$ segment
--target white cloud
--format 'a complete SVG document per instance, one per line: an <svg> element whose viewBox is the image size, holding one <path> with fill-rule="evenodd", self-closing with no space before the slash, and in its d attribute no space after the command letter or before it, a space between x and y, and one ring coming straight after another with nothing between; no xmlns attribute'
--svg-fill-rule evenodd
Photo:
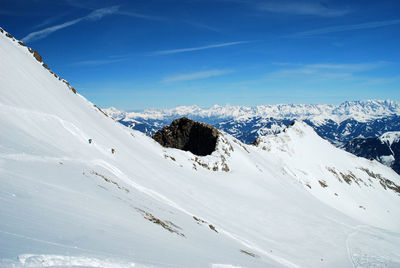
<svg viewBox="0 0 400 268"><path fill-rule="evenodd" d="M265 78L275 80L302 79L306 79L310 81L335 80L354 80L359 73L381 68L389 64L385 62L376 62L374 63L357 63L353 64L343 63L328 63L306 64L289 64L291 63L278 64L276 65L284 66L288 66L292 65L292 68L286 68L275 71L268 74Z"/></svg>
<svg viewBox="0 0 400 268"><path fill-rule="evenodd" d="M120 58L118 59L106 59L94 60L90 60L80 61L73 64L71 65L84 66L96 66L108 64L120 62L128 60L127 58Z"/></svg>
<svg viewBox="0 0 400 268"><path fill-rule="evenodd" d="M209 49L223 47L237 45L252 42L250 41L238 41L234 42L222 43L210 45L197 47L187 48L175 49L169 50L165 50L155 51L149 54L150 55L164 55L181 53L193 51L196 51Z"/></svg>
<svg viewBox="0 0 400 268"><path fill-rule="evenodd" d="M386 21L370 22L358 24L348 25L337 26L321 28L308 31L299 32L288 36L289 37L304 37L318 35L331 33L338 32L350 31L364 29L369 29L383 27L387 26L400 24L400 20L388 20Z"/></svg>
<svg viewBox="0 0 400 268"><path fill-rule="evenodd" d="M79 18L69 21L37 31L33 32L29 34L23 38L22 39L23 42L27 42L36 40L44 38L50 34L61 29L71 26L85 20L98 20L107 15L112 14L118 11L119 6L111 6L113 7L108 7L95 10L88 14L87 16Z"/></svg>
<svg viewBox="0 0 400 268"><path fill-rule="evenodd" d="M143 19L148 20L161 21L165 20L164 18L156 16L148 15L140 13L129 11L121 10L116 13L119 15L123 15L131 17Z"/></svg>
<svg viewBox="0 0 400 268"><path fill-rule="evenodd" d="M224 75L232 72L232 70L221 70L215 69L217 70L210 70L198 72L182 74L171 76L165 78L161 81L165 83L176 82L185 81L201 79Z"/></svg>
<svg viewBox="0 0 400 268"><path fill-rule="evenodd" d="M118 11L119 7L120 6L110 6L112 7L108 7L99 9L93 11L85 17L87 18L85 19L96 20L100 19L103 17L107 15L113 14L114 13Z"/></svg>
<svg viewBox="0 0 400 268"><path fill-rule="evenodd" d="M259 9L262 10L275 13L279 13L295 15L310 15L324 17L336 17L346 15L352 11L348 9L337 9L330 7L322 2L306 1L288 1L280 0L278 1L269 1L265 3L260 3L258 6Z"/></svg>
<svg viewBox="0 0 400 268"><path fill-rule="evenodd" d="M184 22L192 26L197 28L206 30L219 33L222 32L221 29L211 26L208 25L203 23L193 21L185 20Z"/></svg>

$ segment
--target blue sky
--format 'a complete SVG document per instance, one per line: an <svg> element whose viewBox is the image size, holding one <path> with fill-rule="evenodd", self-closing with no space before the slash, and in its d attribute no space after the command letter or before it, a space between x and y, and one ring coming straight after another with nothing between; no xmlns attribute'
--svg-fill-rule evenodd
<svg viewBox="0 0 400 268"><path fill-rule="evenodd" d="M85 97L102 107L114 106L121 109L130 110L149 108L166 108L182 105L196 105L207 107L217 104L246 105L251 106L275 103L324 103L337 104L343 101L376 98L400 101L400 0L369 0L355 1L325 0L321 1L305 0L142 0L129 1L115 0L94 1L62 0L58 1L36 0L1 0L0 26L38 51L47 63L56 73L65 78Z"/></svg>

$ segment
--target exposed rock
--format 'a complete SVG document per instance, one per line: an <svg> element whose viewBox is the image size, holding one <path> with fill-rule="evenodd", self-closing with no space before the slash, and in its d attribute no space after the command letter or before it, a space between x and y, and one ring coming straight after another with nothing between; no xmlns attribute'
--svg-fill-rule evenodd
<svg viewBox="0 0 400 268"><path fill-rule="evenodd" d="M38 62L42 62L42 58L40 54L35 50L31 48L28 48L29 52L32 53L35 58Z"/></svg>
<svg viewBox="0 0 400 268"><path fill-rule="evenodd" d="M42 66L50 72L54 77L60 81L64 82L71 91L76 94L76 89L69 84L65 79L62 79L49 68L49 66L44 63L41 55L35 50L33 48L27 47L26 46L22 41L16 40L15 39L12 35L4 31L4 29L0 27L0 32L3 33L9 38L13 39L13 41L17 41L19 45L20 45L26 48L33 56L39 63L42 63ZM103 111L100 112L104 113Z"/></svg>
<svg viewBox="0 0 400 268"><path fill-rule="evenodd" d="M259 256L248 250L245 250L241 249L240 252L241 252L255 258L258 257L259 257Z"/></svg>
<svg viewBox="0 0 400 268"><path fill-rule="evenodd" d="M204 123L200 123L189 119L185 117L177 119L172 122L170 126L167 126L157 132L151 137L164 147L180 149L185 151L189 151L196 155L201 156L210 155L215 150L219 134L218 130L214 127Z"/></svg>
<svg viewBox="0 0 400 268"><path fill-rule="evenodd" d="M259 137L257 137L251 144L251 145L258 146L261 142L261 138Z"/></svg>
<svg viewBox="0 0 400 268"><path fill-rule="evenodd" d="M70 90L74 92L73 93L77 94L76 93L76 89L69 84L69 82L64 79L60 80L65 83ZM103 111L100 112L105 113ZM96 108L98 108L100 110L97 106Z"/></svg>

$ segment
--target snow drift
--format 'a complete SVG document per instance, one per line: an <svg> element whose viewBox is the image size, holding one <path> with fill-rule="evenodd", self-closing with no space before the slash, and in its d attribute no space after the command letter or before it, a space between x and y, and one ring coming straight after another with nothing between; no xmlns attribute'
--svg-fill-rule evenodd
<svg viewBox="0 0 400 268"><path fill-rule="evenodd" d="M29 267L46 266L133 267L253 267L345 267L381 265L394 267L400 265L400 197L397 191L400 179L396 173L377 162L355 157L334 147L316 135L311 128L299 122L281 134L263 137L256 146L246 146L228 134L220 133L214 153L201 157L185 151L163 147L142 133L126 128L105 115L95 106L51 73L24 47L2 30L0 34L0 52L2 60L0 66L0 183L0 266Z"/></svg>

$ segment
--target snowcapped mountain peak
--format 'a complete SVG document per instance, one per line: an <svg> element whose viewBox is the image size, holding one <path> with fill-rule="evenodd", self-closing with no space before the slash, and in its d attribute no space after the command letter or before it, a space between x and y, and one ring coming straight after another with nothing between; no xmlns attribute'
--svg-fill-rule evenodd
<svg viewBox="0 0 400 268"><path fill-rule="evenodd" d="M306 139L320 141L322 140L325 144L326 141L320 138L313 128L303 121L299 120L294 120L290 125L285 128L278 134L271 134L259 137L255 142L256 146L260 147L260 144L268 144L269 147L273 146L277 146L283 148L283 147L288 148L288 145L292 143L304 143L305 138Z"/></svg>
<svg viewBox="0 0 400 268"><path fill-rule="evenodd" d="M353 117L359 121L364 121L372 119L379 117L386 116L394 114L400 114L400 103L389 100L362 100L360 101L347 101L343 103L337 107L333 110L333 114L344 117L349 116Z"/></svg>
<svg viewBox="0 0 400 268"><path fill-rule="evenodd" d="M294 120L287 128L286 133L295 133L300 136L309 135L314 135L318 136L316 132L315 132L313 128L303 121L301 120Z"/></svg>
<svg viewBox="0 0 400 268"><path fill-rule="evenodd" d="M225 105L226 106L215 105L209 108L201 108L198 106L181 106L174 108L161 110L153 109L145 110L141 112L126 114L124 115L130 119L156 119L161 120L169 118L175 118L182 116L201 118L208 118L231 119L241 121L257 117L281 119L308 119L317 123L329 120L337 122L341 122L348 119L354 119L358 121L363 122L381 117L400 114L400 103L389 100L363 100L361 101L347 101L339 105L317 104L289 104L261 105L253 107Z"/></svg>
<svg viewBox="0 0 400 268"><path fill-rule="evenodd" d="M0 267L39 267L44 265L67 266L128 267L342 267L386 265L392 267L399 267L398 250L400 246L400 177L390 169L375 161L358 158L335 147L315 134L312 129L302 122L297 122L278 135L265 136L258 146L246 146L228 134L222 133L214 153L199 158L186 151L164 147L143 133L127 128L105 116L100 110L53 75L26 49L4 34L0 34L0 54L2 58L0 66L0 182L2 186L0 193ZM194 111L205 116L222 113L238 116L246 112L253 113L252 107L226 106L205 110L194 107L179 108L176 112ZM112 109L109 111L126 116L142 116L135 113L127 113ZM164 116L164 113L150 112L149 116ZM275 106L270 109L285 110L287 106Z"/></svg>
<svg viewBox="0 0 400 268"><path fill-rule="evenodd" d="M378 138L383 142L388 144L389 146L392 145L392 144L400 141L400 131L392 131L394 132L389 132L385 133Z"/></svg>

